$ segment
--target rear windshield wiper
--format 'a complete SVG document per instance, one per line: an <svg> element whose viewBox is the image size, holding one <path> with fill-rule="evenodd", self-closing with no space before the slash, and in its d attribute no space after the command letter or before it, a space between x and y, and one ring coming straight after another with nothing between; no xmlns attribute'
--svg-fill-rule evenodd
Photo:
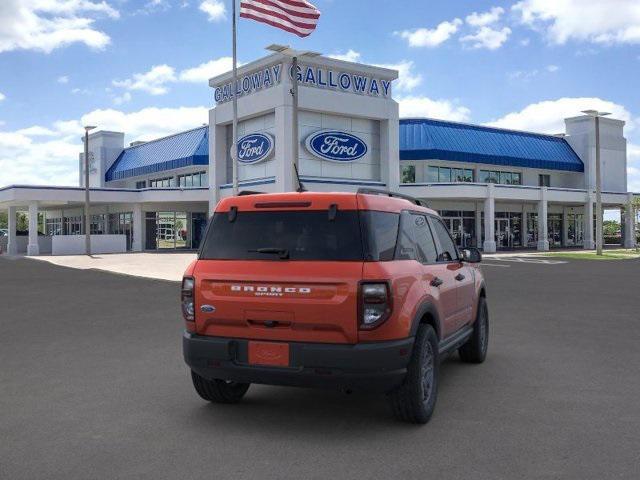
<svg viewBox="0 0 640 480"><path fill-rule="evenodd" d="M289 258L289 250L285 249L273 247L264 247L266 248L251 249L247 251L251 253L272 254L278 254L279 258L284 260Z"/></svg>

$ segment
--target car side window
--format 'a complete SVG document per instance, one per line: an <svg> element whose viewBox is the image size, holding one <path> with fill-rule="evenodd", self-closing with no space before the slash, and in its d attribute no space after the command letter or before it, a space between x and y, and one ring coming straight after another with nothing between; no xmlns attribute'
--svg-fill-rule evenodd
<svg viewBox="0 0 640 480"><path fill-rule="evenodd" d="M397 248L395 258L399 260L415 260L424 263L432 263L436 261L437 254L435 244L429 228L427 220L425 216L408 212L403 212L401 216L399 235Z"/></svg>
<svg viewBox="0 0 640 480"><path fill-rule="evenodd" d="M412 215L415 233L416 244L419 252L422 263L435 263L437 256L437 252L435 243L425 215Z"/></svg>
<svg viewBox="0 0 640 480"><path fill-rule="evenodd" d="M438 240L437 262L449 262L458 260L458 253L455 245L448 230L440 219L430 217L429 222L434 235Z"/></svg>

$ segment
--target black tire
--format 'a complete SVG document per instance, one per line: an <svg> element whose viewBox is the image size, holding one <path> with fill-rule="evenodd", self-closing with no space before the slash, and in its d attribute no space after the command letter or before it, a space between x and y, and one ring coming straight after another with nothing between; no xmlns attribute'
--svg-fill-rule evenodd
<svg viewBox="0 0 640 480"><path fill-rule="evenodd" d="M436 333L430 325L421 325L418 330L406 376L402 385L395 390L389 393L389 398L395 416L400 420L411 423L424 424L430 420L436 405L439 373L438 342Z"/></svg>
<svg viewBox="0 0 640 480"><path fill-rule="evenodd" d="M191 370L192 381L195 389L199 396L205 400L215 403L233 404L239 402L243 397L249 388L250 384L246 383L229 382L217 379L211 380L207 380Z"/></svg>
<svg viewBox="0 0 640 480"><path fill-rule="evenodd" d="M485 297L480 297L478 305L477 317L474 326L472 334L465 344L458 349L461 360L467 363L483 363L487 354L489 334L489 317L487 303Z"/></svg>

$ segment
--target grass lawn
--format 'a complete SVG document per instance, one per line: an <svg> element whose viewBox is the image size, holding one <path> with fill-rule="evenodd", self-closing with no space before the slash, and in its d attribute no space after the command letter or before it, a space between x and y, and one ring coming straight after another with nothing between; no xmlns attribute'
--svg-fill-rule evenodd
<svg viewBox="0 0 640 480"><path fill-rule="evenodd" d="M552 252L546 254L543 256L559 258L575 259L596 260L618 260L640 258L640 251L636 251L635 249L617 249L613 250L604 250L602 256L598 256L595 251L589 251L581 252L577 251L573 252Z"/></svg>

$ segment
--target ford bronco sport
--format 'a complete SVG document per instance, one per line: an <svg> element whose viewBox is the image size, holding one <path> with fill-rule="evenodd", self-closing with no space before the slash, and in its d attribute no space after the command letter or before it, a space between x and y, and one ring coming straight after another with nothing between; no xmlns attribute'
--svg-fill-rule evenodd
<svg viewBox="0 0 640 480"><path fill-rule="evenodd" d="M459 252L440 217L417 200L387 192L367 190L356 193L324 193L244 194L219 201L197 259L187 269L182 284L182 311L187 324L183 339L184 358L190 369L195 390L205 401L234 404L244 396L251 383L278 385L326 387L387 393L395 416L411 423L427 423L434 409L439 381L439 360L456 349L464 362L481 363L486 357L488 338L488 314L483 276L477 265L481 258L478 249L465 249Z"/></svg>

